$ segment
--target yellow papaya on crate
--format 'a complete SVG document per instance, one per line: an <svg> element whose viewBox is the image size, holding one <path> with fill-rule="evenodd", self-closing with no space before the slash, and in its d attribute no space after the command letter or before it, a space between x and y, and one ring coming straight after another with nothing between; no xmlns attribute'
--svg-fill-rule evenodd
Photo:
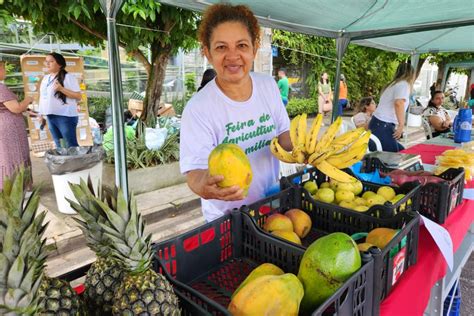
<svg viewBox="0 0 474 316"><path fill-rule="evenodd" d="M299 311L299 306L304 294L303 286L298 278L294 274L289 273L278 276L272 275L262 276L250 282L235 295L228 307L229 312L234 316L250 316L261 315L284 316L297 316Z"/></svg>
<svg viewBox="0 0 474 316"><path fill-rule="evenodd" d="M269 275L280 275L284 274L284 271L282 270L277 266L273 264L269 263L263 263L252 271L240 285L234 292L231 297L231 299L245 286L250 282L262 276Z"/></svg>

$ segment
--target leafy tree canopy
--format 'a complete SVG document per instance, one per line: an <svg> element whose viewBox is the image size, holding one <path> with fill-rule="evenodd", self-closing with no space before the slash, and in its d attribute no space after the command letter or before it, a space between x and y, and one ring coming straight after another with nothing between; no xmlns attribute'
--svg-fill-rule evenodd
<svg viewBox="0 0 474 316"><path fill-rule="evenodd" d="M195 39L199 16L197 13L170 6L163 5L154 0L125 0L120 12L117 16L117 29L119 45L137 60L143 64L149 75L147 94L148 100L146 113L156 113L159 106L159 99L161 95L161 86L164 80L166 65L170 56L175 55L180 48L186 51L198 45ZM36 33L54 33L60 40L96 46L103 46L107 36L106 20L98 0L5 0L3 8L12 15L30 20ZM151 53L151 62L147 59L149 49Z"/></svg>

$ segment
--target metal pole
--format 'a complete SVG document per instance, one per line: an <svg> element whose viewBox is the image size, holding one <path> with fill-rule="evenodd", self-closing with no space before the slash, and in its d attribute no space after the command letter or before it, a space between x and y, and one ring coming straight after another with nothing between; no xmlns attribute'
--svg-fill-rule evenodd
<svg viewBox="0 0 474 316"><path fill-rule="evenodd" d="M336 119L338 115L338 111L339 93L341 66L343 56L350 42L350 38L340 36L336 40L337 58L336 73L334 86L333 99L333 103L332 122Z"/></svg>
<svg viewBox="0 0 474 316"><path fill-rule="evenodd" d="M125 198L128 199L128 177L126 159L126 154L125 139L123 117L123 95L122 88L121 69L115 18L124 0L99 0L107 19L107 32L109 64L110 85L110 89L112 104L112 121L114 145L115 171L115 182L123 191Z"/></svg>

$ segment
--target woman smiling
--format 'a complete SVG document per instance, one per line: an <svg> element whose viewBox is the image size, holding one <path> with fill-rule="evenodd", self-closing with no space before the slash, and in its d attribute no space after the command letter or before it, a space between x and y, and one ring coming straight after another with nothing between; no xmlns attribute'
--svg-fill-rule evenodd
<svg viewBox="0 0 474 316"><path fill-rule="evenodd" d="M279 90L272 77L251 72L260 39L260 28L254 15L246 6L238 5L217 4L210 7L205 13L199 29L199 38L203 53L218 74L188 102L183 114L181 126L180 162L181 172L186 174L189 187L202 198L202 208L205 218L209 221L223 215L230 210L241 205L251 203L263 197L265 193L278 179L279 163L271 154L269 147L272 137L278 137L281 145L288 150L292 149L289 133L289 119L281 99ZM223 176L210 176L208 172L208 156L215 147L226 142L236 143L244 150L250 161L254 177L246 198L240 187L219 188L216 184L223 180Z"/></svg>

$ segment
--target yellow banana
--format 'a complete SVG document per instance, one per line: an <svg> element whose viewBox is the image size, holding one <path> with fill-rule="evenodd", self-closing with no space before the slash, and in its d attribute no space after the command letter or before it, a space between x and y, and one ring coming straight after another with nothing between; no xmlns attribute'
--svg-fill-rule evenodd
<svg viewBox="0 0 474 316"><path fill-rule="evenodd" d="M332 149L328 149L328 150L321 152L314 152L308 159L308 163L314 166L315 166L321 162L321 161L325 160L333 154L334 154L334 151Z"/></svg>
<svg viewBox="0 0 474 316"><path fill-rule="evenodd" d="M290 153L283 148L281 146L278 142L278 138L274 137L272 140L270 145L270 149L273 155L279 160L288 163L294 163L296 162L291 153Z"/></svg>
<svg viewBox="0 0 474 316"><path fill-rule="evenodd" d="M297 116L293 118L290 124L290 137L293 147L296 147L298 144L298 137L297 130L298 128L300 115L297 115Z"/></svg>
<svg viewBox="0 0 474 316"><path fill-rule="evenodd" d="M298 140L298 146L302 146L304 150L306 137L307 129L307 115L306 113L302 113L299 119L297 132Z"/></svg>
<svg viewBox="0 0 474 316"><path fill-rule="evenodd" d="M301 164L304 163L306 158L304 150L304 146L297 146L293 148L292 155L293 159L297 162Z"/></svg>
<svg viewBox="0 0 474 316"><path fill-rule="evenodd" d="M315 167L321 171L323 173L329 177L339 182L350 183L356 182L358 180L341 170L332 165L325 160L323 160L323 161L316 165Z"/></svg>
<svg viewBox="0 0 474 316"><path fill-rule="evenodd" d="M307 154L310 155L314 153L316 145L318 134L323 121L323 116L320 112L313 121L311 126L310 131L306 136L305 147Z"/></svg>
<svg viewBox="0 0 474 316"><path fill-rule="evenodd" d="M350 147L358 147L364 144L368 144L370 139L371 133L370 131L367 131L362 135L355 141L351 144L350 143Z"/></svg>
<svg viewBox="0 0 474 316"><path fill-rule="evenodd" d="M328 147L333 140L340 127L342 123L342 117L339 116L328 128L327 130L319 142L318 141L315 148L315 152L322 152L322 150Z"/></svg>
<svg viewBox="0 0 474 316"><path fill-rule="evenodd" d="M335 155L333 155L326 159L326 161L335 167L340 169L347 168L351 166L362 159L367 152L368 144L363 144L359 146L353 146L348 150Z"/></svg>
<svg viewBox="0 0 474 316"><path fill-rule="evenodd" d="M337 137L332 141L331 145L333 146L342 148L352 143L358 139L365 131L365 128L361 127L356 129L348 131L342 135Z"/></svg>

